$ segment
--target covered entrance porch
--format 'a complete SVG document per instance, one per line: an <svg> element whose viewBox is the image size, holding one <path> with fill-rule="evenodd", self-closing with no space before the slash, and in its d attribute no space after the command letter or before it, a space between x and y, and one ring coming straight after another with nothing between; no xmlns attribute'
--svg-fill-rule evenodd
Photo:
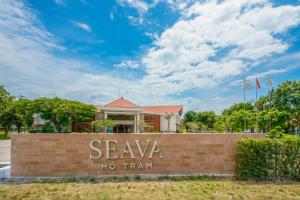
<svg viewBox="0 0 300 200"><path fill-rule="evenodd" d="M107 131L114 133L139 133L138 123L139 121L139 114L137 113L127 113L121 112L123 113L111 112L105 112L104 115L105 119L109 119L113 120L116 125L115 127Z"/></svg>
<svg viewBox="0 0 300 200"><path fill-rule="evenodd" d="M134 125L132 124L117 124L113 129L113 133L134 133Z"/></svg>

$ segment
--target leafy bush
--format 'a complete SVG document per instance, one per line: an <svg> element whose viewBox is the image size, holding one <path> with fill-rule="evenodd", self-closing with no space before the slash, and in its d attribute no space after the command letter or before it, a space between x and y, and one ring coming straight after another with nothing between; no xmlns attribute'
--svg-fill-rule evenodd
<svg viewBox="0 0 300 200"><path fill-rule="evenodd" d="M91 122L91 125L92 129L96 129L98 128L102 129L102 131L103 133L105 128L109 129L115 127L116 125L114 121L110 119L103 119L101 120L96 120ZM107 132L109 132L108 129Z"/></svg>
<svg viewBox="0 0 300 200"><path fill-rule="evenodd" d="M178 128L177 133L185 133L185 130L181 129L179 129Z"/></svg>
<svg viewBox="0 0 300 200"><path fill-rule="evenodd" d="M283 129L279 126L277 126L271 130L267 135L269 138L282 138L284 134L283 131Z"/></svg>
<svg viewBox="0 0 300 200"><path fill-rule="evenodd" d="M27 132L32 133L40 133L41 131L37 129L31 129Z"/></svg>
<svg viewBox="0 0 300 200"><path fill-rule="evenodd" d="M42 133L54 133L55 132L54 125L53 127L52 123L48 122L46 124L42 126L41 134Z"/></svg>
<svg viewBox="0 0 300 200"><path fill-rule="evenodd" d="M36 128L33 127L28 130L29 133L55 133L55 129L52 123L50 122L45 123L47 124L42 125L42 127Z"/></svg>
<svg viewBox="0 0 300 200"><path fill-rule="evenodd" d="M239 179L246 180L250 179L259 180L290 179L293 180L300 180L300 138L293 136L288 136L281 139L254 139L250 138L246 139L241 139L237 142L236 165L236 177Z"/></svg>

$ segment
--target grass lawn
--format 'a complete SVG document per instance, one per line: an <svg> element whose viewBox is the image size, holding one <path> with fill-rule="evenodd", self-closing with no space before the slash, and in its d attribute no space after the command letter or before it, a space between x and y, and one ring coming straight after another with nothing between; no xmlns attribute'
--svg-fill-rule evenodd
<svg viewBox="0 0 300 200"><path fill-rule="evenodd" d="M65 199L69 200L78 199L92 200L95 199L130 199L134 200L147 199L155 200L164 199L246 199L260 200L271 199L282 199L287 200L291 199L298 200L300 199L300 183L266 183L246 182L226 180L186 180L182 181L148 181L108 183L39 183L17 184L0 184L0 200L27 199L33 200L44 199L52 199L56 200Z"/></svg>
<svg viewBox="0 0 300 200"><path fill-rule="evenodd" d="M0 131L0 140L4 140L9 139L11 138L5 138L5 134L4 131ZM10 134L9 132L8 135Z"/></svg>

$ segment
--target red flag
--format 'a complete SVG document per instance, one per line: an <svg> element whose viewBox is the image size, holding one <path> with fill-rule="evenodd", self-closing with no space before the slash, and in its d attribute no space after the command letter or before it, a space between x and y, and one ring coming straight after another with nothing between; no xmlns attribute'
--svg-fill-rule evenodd
<svg viewBox="0 0 300 200"><path fill-rule="evenodd" d="M257 88L261 89L261 86L257 77L256 78L256 84Z"/></svg>

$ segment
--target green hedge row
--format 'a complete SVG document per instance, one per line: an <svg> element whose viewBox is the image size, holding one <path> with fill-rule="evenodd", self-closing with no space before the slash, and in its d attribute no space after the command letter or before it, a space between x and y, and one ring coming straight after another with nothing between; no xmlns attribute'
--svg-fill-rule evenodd
<svg viewBox="0 0 300 200"><path fill-rule="evenodd" d="M241 139L237 142L236 165L237 167L236 172L236 176L238 179L245 180L251 179L256 180L268 180L281 179L300 180L300 137L288 137L281 139L255 139L249 138L245 139Z"/></svg>

